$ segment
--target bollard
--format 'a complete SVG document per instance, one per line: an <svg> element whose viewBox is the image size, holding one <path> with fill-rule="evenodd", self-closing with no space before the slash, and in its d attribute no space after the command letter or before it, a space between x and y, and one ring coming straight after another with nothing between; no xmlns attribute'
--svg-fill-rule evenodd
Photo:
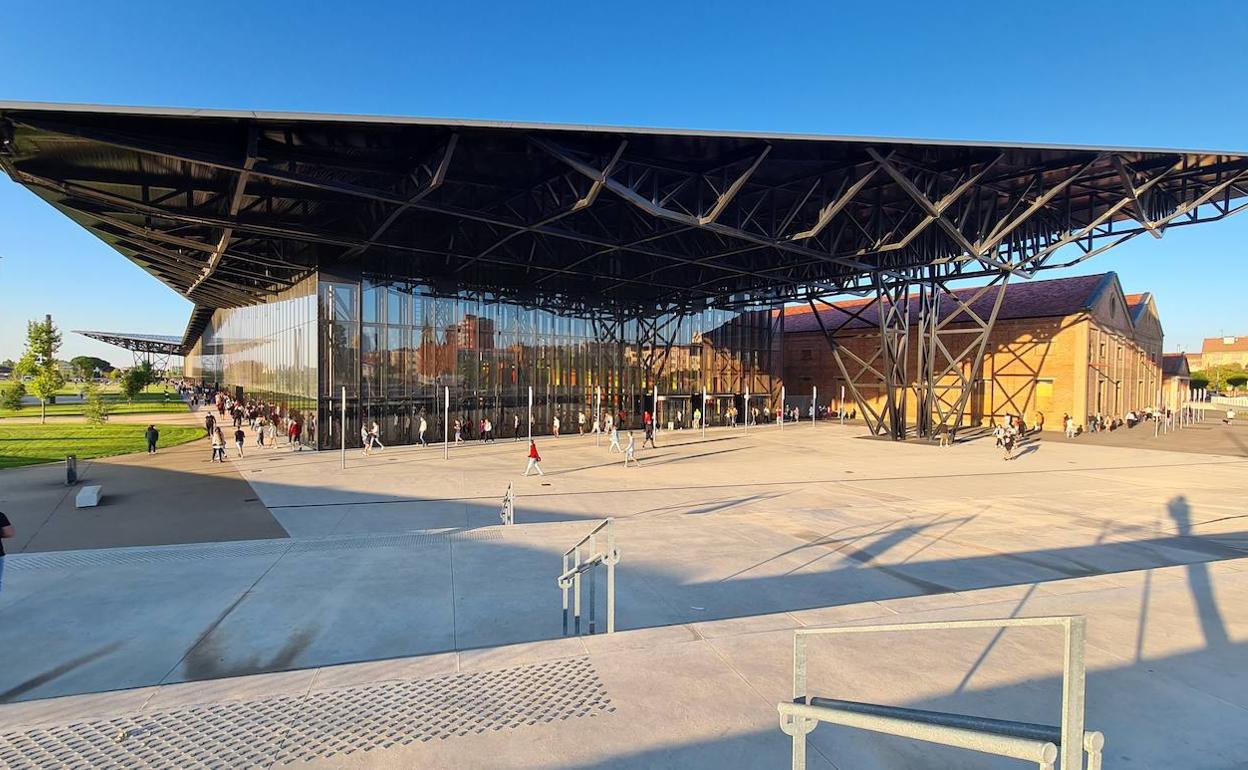
<svg viewBox="0 0 1248 770"><path fill-rule="evenodd" d="M76 455L66 455L66 486L72 486L77 482L78 478L76 466Z"/></svg>

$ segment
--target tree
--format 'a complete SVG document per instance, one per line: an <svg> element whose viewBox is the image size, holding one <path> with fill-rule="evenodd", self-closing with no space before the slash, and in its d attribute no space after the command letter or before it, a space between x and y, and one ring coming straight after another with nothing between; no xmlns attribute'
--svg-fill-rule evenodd
<svg viewBox="0 0 1248 770"><path fill-rule="evenodd" d="M150 361L144 360L138 366L133 368L138 370L143 389L144 388L156 382L157 377Z"/></svg>
<svg viewBox="0 0 1248 770"><path fill-rule="evenodd" d="M15 379L0 386L0 408L16 411L23 408L22 397L26 395L26 389L24 383L19 379Z"/></svg>
<svg viewBox="0 0 1248 770"><path fill-rule="evenodd" d="M142 392L147 383L145 379L145 374L140 367L132 367L121 376L120 383L121 394L126 398L128 402L132 403L135 396Z"/></svg>
<svg viewBox="0 0 1248 770"><path fill-rule="evenodd" d="M70 360L70 363L77 375L87 380L93 379L98 371L102 373L107 372L112 368L110 363L102 359L91 356L78 356Z"/></svg>
<svg viewBox="0 0 1248 770"><path fill-rule="evenodd" d="M1241 372L1230 373L1226 378L1226 383L1234 389L1242 388L1248 381L1248 373Z"/></svg>
<svg viewBox="0 0 1248 770"><path fill-rule="evenodd" d="M103 399L95 382L87 382L84 395L85 401L83 411L85 419L91 424L102 424L107 420L109 408L107 404Z"/></svg>
<svg viewBox="0 0 1248 770"><path fill-rule="evenodd" d="M1191 375L1189 382L1191 388L1197 390L1203 390L1207 389L1210 383L1210 379L1202 372L1198 372Z"/></svg>
<svg viewBox="0 0 1248 770"><path fill-rule="evenodd" d="M48 315L43 322L35 321L28 322L26 350L16 370L22 376L32 376L30 391L41 401L41 423L46 422L46 404L54 401L56 393L65 385L65 380L55 356L61 345L61 335Z"/></svg>

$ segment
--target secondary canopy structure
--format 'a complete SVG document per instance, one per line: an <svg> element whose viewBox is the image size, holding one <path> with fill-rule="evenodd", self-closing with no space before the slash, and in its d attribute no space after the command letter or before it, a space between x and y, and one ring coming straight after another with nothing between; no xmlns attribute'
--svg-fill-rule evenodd
<svg viewBox="0 0 1248 770"><path fill-rule="evenodd" d="M709 307L756 307L854 293L870 295L891 308L917 283L935 291L947 281L980 277L998 281L1080 261L1144 233L1159 237L1167 229L1225 217L1242 209L1248 156L1230 152L669 130L411 118L110 107L0 102L0 168L197 305L182 344L193 344L215 309L258 303L316 270L355 269L434 287L594 318L654 318ZM896 369L898 312L879 313L888 359L875 368L885 388L900 387ZM899 433L896 412L875 427Z"/></svg>
<svg viewBox="0 0 1248 770"><path fill-rule="evenodd" d="M170 356L184 356L187 351L181 336L146 334L136 334L100 331L74 330L75 333L131 351L136 365L142 360L151 360L158 369L166 369Z"/></svg>

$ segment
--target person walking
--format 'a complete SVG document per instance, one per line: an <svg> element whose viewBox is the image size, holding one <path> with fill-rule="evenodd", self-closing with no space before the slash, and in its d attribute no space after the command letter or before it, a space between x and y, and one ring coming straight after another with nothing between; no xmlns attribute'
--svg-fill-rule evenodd
<svg viewBox="0 0 1248 770"><path fill-rule="evenodd" d="M535 443L531 438L528 456L528 463L524 475L525 477L529 476L531 471L536 470L539 476L545 476L540 466L541 458Z"/></svg>
<svg viewBox="0 0 1248 770"><path fill-rule="evenodd" d="M701 428L702 413L700 408L695 408L693 414L693 424L692 428L696 430Z"/></svg>
<svg viewBox="0 0 1248 770"><path fill-rule="evenodd" d="M560 434L560 426L561 424L558 415L554 415L552 425L553 434L554 438L558 439Z"/></svg>
<svg viewBox="0 0 1248 770"><path fill-rule="evenodd" d="M427 447L426 435L427 427L427 421L424 415L422 414L419 420L419 425L418 429L419 441L422 447Z"/></svg>
<svg viewBox="0 0 1248 770"><path fill-rule="evenodd" d="M216 421L215 417L210 412L205 415L204 422L206 434L210 439L212 436Z"/></svg>
<svg viewBox="0 0 1248 770"><path fill-rule="evenodd" d="M1014 459L1013 451L1020 431L1012 424L1006 427L1003 432L1002 445L1004 451L1004 455L1003 459L1007 461Z"/></svg>
<svg viewBox="0 0 1248 770"><path fill-rule="evenodd" d="M0 589L2 591L5 556L5 552L2 540L11 539L15 537L15 529L8 517L2 512L0 512Z"/></svg>
<svg viewBox="0 0 1248 770"><path fill-rule="evenodd" d="M234 429L234 438L239 458L243 458L244 451L245 434L241 426Z"/></svg>
<svg viewBox="0 0 1248 770"><path fill-rule="evenodd" d="M256 422L256 446L262 449L265 445L266 420L262 415L257 417Z"/></svg>
<svg viewBox="0 0 1248 770"><path fill-rule="evenodd" d="M223 463L225 460L225 439L222 431L220 427L216 427L213 432L212 441L212 461L218 461Z"/></svg>
<svg viewBox="0 0 1248 770"><path fill-rule="evenodd" d="M364 455L369 457L372 453L372 443L368 428L362 424L360 430L361 441Z"/></svg>
<svg viewBox="0 0 1248 770"><path fill-rule="evenodd" d="M616 452L621 452L623 451L619 442L619 436L618 427L613 425L609 433L610 439L608 453Z"/></svg>
<svg viewBox="0 0 1248 770"><path fill-rule="evenodd" d="M520 418L517 412L516 414L513 415L513 441L518 442L519 438Z"/></svg>
<svg viewBox="0 0 1248 770"><path fill-rule="evenodd" d="M632 431L628 431L628 442L623 452L624 456L624 467L627 468L630 461L636 466L639 467L639 463L635 455L635 443Z"/></svg>
<svg viewBox="0 0 1248 770"><path fill-rule="evenodd" d="M1075 438L1077 434L1076 425L1072 417L1068 414L1064 416L1063 426L1066 438L1071 439Z"/></svg>
<svg viewBox="0 0 1248 770"><path fill-rule="evenodd" d="M380 442L380 428L377 420L372 420L370 431L369 431L372 441L374 449L378 451L384 450L385 446Z"/></svg>
<svg viewBox="0 0 1248 770"><path fill-rule="evenodd" d="M655 432L653 420L648 420L644 423L643 432L644 430L643 449L648 443L653 448L658 448L655 444ZM631 441L631 432L630 434L630 443Z"/></svg>
<svg viewBox="0 0 1248 770"><path fill-rule="evenodd" d="M493 423L488 417L483 420L483 443L488 442L494 442L495 438L493 434Z"/></svg>
<svg viewBox="0 0 1248 770"><path fill-rule="evenodd" d="M292 451L302 451L301 437L302 431L302 424L296 419L292 419L288 433L290 443L292 447Z"/></svg>
<svg viewBox="0 0 1248 770"><path fill-rule="evenodd" d="M156 448L159 437L159 433L153 424L149 424L145 432L145 437L147 445L147 450L150 455L156 452Z"/></svg>
<svg viewBox="0 0 1248 770"><path fill-rule="evenodd" d="M578 411L577 416L577 423L578 435L583 435L585 431L586 417L583 411Z"/></svg>
<svg viewBox="0 0 1248 770"><path fill-rule="evenodd" d="M462 431L460 419L455 419L453 426L454 442L457 446L464 443L462 436Z"/></svg>

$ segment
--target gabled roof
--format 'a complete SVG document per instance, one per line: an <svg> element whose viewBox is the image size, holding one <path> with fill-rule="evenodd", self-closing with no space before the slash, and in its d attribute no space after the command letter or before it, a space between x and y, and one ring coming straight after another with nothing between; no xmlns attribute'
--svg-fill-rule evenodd
<svg viewBox="0 0 1248 770"><path fill-rule="evenodd" d="M1002 320L1069 316L1090 309L1104 290L1117 283L1116 273L1108 273L1014 283L1007 286L997 318ZM820 306L820 318L830 331L842 326L846 329L858 329L874 327L879 323L878 306L869 300L853 300L834 304L839 311ZM819 323L809 305L785 307L785 333L820 331ZM971 310L981 317L990 315L996 292L987 291L970 304ZM918 323L919 301L916 293L909 297L910 324ZM973 299L981 287L955 289L954 294L964 301ZM846 311L861 312L860 319L851 319ZM942 305L942 317L947 317L950 303Z"/></svg>
<svg viewBox="0 0 1248 770"><path fill-rule="evenodd" d="M1168 353L1163 354L1162 367L1162 373L1163 377L1186 377L1190 376L1190 369L1188 363L1187 356L1182 353Z"/></svg>

